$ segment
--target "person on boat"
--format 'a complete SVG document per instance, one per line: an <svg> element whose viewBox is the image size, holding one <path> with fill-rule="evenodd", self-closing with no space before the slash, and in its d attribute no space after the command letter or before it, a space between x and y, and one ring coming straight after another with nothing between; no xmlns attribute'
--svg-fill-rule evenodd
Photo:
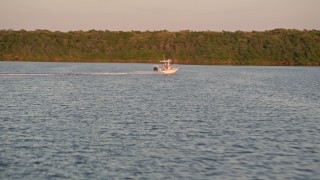
<svg viewBox="0 0 320 180"><path fill-rule="evenodd" d="M167 68L168 70L169 64L167 62L164 64L166 70Z"/></svg>

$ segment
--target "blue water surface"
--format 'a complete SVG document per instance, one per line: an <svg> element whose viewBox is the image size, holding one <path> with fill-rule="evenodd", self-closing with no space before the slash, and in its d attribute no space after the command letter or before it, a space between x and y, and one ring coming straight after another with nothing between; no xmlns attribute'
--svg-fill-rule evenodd
<svg viewBox="0 0 320 180"><path fill-rule="evenodd" d="M320 179L320 67L224 66L200 66L180 65L180 69L176 75L165 75L153 72L151 64L95 63L44 63L22 62L0 62L0 179L224 179Z"/></svg>

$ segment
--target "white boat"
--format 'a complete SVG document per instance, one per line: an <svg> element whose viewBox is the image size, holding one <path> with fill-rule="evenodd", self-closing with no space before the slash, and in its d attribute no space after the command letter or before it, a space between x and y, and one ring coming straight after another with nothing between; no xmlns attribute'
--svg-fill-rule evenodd
<svg viewBox="0 0 320 180"><path fill-rule="evenodd" d="M155 71L160 72L166 74L174 74L178 71L179 67L173 67L172 65L172 61L171 59L167 59L165 60L159 61L163 63L163 65L161 66L156 66L152 69Z"/></svg>

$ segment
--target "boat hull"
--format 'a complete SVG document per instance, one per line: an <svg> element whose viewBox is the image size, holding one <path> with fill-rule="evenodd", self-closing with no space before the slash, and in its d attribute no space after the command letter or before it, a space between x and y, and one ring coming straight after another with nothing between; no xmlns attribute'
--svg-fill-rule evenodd
<svg viewBox="0 0 320 180"><path fill-rule="evenodd" d="M175 74L178 70L178 68L173 68L173 69L159 70L159 72L166 74Z"/></svg>

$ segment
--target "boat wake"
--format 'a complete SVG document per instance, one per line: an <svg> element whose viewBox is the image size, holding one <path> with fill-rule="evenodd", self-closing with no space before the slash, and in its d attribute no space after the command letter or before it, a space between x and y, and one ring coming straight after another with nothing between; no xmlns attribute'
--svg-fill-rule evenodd
<svg viewBox="0 0 320 180"><path fill-rule="evenodd" d="M152 71L135 71L131 72L110 72L92 73L0 73L0 76L68 76L85 75L94 75L99 76L116 75L142 75L155 74L159 74Z"/></svg>
<svg viewBox="0 0 320 180"><path fill-rule="evenodd" d="M55 74L49 73L51 74L47 73L0 73L0 76L52 76L57 75L59 74Z"/></svg>

